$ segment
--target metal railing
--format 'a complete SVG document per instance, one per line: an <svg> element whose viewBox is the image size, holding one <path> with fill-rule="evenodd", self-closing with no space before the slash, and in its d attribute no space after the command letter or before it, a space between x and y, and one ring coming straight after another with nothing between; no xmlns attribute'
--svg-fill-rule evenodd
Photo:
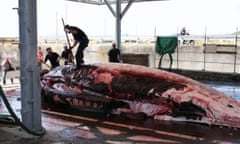
<svg viewBox="0 0 240 144"><path fill-rule="evenodd" d="M221 35L223 36L216 35L208 36L178 36L179 42L178 46L175 51L173 55L173 64L172 68L177 69L197 70L204 71L222 72L229 73L240 73L240 47L238 47L239 39L237 35ZM162 67L168 68L169 64L169 59L170 58L166 57L163 59L163 63ZM159 56L156 56L155 62L159 60ZM182 44L184 40L185 44Z"/></svg>

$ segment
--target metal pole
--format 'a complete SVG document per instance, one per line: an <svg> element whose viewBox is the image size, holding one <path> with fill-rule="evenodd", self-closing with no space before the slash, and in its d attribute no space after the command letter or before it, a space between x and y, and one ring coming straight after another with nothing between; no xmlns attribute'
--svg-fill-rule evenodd
<svg viewBox="0 0 240 144"><path fill-rule="evenodd" d="M19 46L20 50L20 70L21 78L20 76L21 90L21 94L22 112L21 110L23 124L31 130L36 132L42 130L41 119L41 106L40 83L40 70L37 64L37 7L36 0L19 0L19 26L19 30L20 37L19 35L20 42Z"/></svg>
<svg viewBox="0 0 240 144"><path fill-rule="evenodd" d="M204 42L204 67L203 69L205 72L206 68L206 52L207 38L207 27L205 27L205 31Z"/></svg>
<svg viewBox="0 0 240 144"><path fill-rule="evenodd" d="M116 44L117 48L121 49L121 0L116 0L116 17L115 15L116 21Z"/></svg>
<svg viewBox="0 0 240 144"><path fill-rule="evenodd" d="M56 12L56 44L57 44L59 40L58 35L58 12Z"/></svg>
<svg viewBox="0 0 240 144"><path fill-rule="evenodd" d="M234 63L234 73L236 73L236 68L237 54L237 47L238 35L237 34L238 30L238 26L236 29L235 42L235 50Z"/></svg>
<svg viewBox="0 0 240 144"><path fill-rule="evenodd" d="M177 71L179 68L179 51L180 45L178 31L178 26L177 29Z"/></svg>
<svg viewBox="0 0 240 144"><path fill-rule="evenodd" d="M122 18L130 7L134 1L135 0L129 0L128 4L127 5L123 11L122 13L121 10L121 6L122 0L116 0L116 8L115 13L109 2L107 1L109 0L104 0L104 1L111 12L115 18L116 20L116 30L115 34L116 32L115 36L116 34L115 39L117 48L121 49L121 20Z"/></svg>

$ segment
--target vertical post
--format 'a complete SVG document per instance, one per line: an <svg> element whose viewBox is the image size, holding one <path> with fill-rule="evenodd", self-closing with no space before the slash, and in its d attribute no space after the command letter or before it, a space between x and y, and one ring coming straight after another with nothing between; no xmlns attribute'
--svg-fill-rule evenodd
<svg viewBox="0 0 240 144"><path fill-rule="evenodd" d="M157 29L155 25L154 27L154 38L156 38L157 33Z"/></svg>
<svg viewBox="0 0 240 144"><path fill-rule="evenodd" d="M206 68L206 52L207 38L207 33L206 35L207 31L207 27L205 27L205 31L204 42L204 67L203 69L205 72Z"/></svg>
<svg viewBox="0 0 240 144"><path fill-rule="evenodd" d="M156 68L156 46L157 36L156 27L155 25L154 38L155 42L155 46L153 50L153 68Z"/></svg>
<svg viewBox="0 0 240 144"><path fill-rule="evenodd" d="M179 44L181 43L179 39L178 28L177 26L177 71L179 68L179 49L181 45Z"/></svg>
<svg viewBox="0 0 240 144"><path fill-rule="evenodd" d="M65 4L65 19L67 23L68 21L67 22L68 18L67 20L68 17L68 6L66 2Z"/></svg>
<svg viewBox="0 0 240 144"><path fill-rule="evenodd" d="M58 33L58 12L56 10L56 44L57 44L59 40Z"/></svg>
<svg viewBox="0 0 240 144"><path fill-rule="evenodd" d="M116 0L116 17L115 15L116 21L116 44L117 48L121 49L121 0Z"/></svg>
<svg viewBox="0 0 240 144"><path fill-rule="evenodd" d="M109 0L104 0L104 1L111 12L115 18L116 20L116 30L115 34L116 32L115 36L116 34L115 39L117 48L121 49L121 20L124 15L130 7L131 5L134 1L135 0L129 0L128 4L127 5L123 11L122 13L121 10L122 12L121 7L122 0L116 0L116 8L115 13L112 7L108 1Z"/></svg>
<svg viewBox="0 0 240 144"><path fill-rule="evenodd" d="M237 47L238 35L237 34L238 30L238 26L236 29L235 42L235 50L234 63L234 73L236 73L236 67L237 63L236 65L237 57Z"/></svg>
<svg viewBox="0 0 240 144"><path fill-rule="evenodd" d="M41 121L41 108L40 85L40 70L37 64L37 7L36 0L19 0L19 31L20 37L19 35L20 42L19 46L20 50L20 72L21 94L22 112L21 110L23 124L31 130L36 132L42 130Z"/></svg>

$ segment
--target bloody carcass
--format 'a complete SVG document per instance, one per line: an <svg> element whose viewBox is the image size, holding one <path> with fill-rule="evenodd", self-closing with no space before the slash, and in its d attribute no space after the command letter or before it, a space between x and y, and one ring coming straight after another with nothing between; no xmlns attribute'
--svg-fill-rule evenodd
<svg viewBox="0 0 240 144"><path fill-rule="evenodd" d="M75 70L74 66L60 66L42 75L41 80L42 94L46 100L46 98L50 98L55 102L64 103L76 108L91 108L103 110L107 114L113 113L118 114L122 113L136 115L140 113L158 120L191 121L189 122L203 123L211 125L222 125L232 127L240 127L240 103L229 96L225 95L225 94L207 86L189 78L169 72L142 66L127 64L105 63L100 63L98 64L94 64L82 65L81 69Z"/></svg>

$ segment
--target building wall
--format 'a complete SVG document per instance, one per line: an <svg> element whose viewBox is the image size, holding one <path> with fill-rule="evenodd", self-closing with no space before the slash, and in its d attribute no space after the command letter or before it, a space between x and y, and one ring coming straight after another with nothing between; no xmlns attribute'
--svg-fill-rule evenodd
<svg viewBox="0 0 240 144"><path fill-rule="evenodd" d="M223 46L209 45L207 49L206 46L202 45L192 46L186 46L182 45L176 49L174 54L172 54L173 58L173 63L172 68L175 69L185 70L204 71L230 73L240 73L240 47L236 48L230 45L225 47ZM139 61L150 67L154 68L158 68L159 58L160 60L160 55L155 53L155 45L154 41L136 41L134 42L126 42L122 43L121 53L124 57L126 63L135 63ZM107 53L111 48L111 42L103 42L91 41L88 48L84 51L86 63L108 62L108 57ZM16 67L19 67L19 51L17 42L13 41L0 41L0 57L8 56L11 57L14 62ZM47 40L43 40L39 41L38 45L42 46L42 49L45 55L46 53L46 48L50 46L55 51L61 55L63 44L67 42L65 40L53 41ZM169 57L166 55L163 57L162 68L169 68ZM76 49L77 48L73 49L73 53L75 53Z"/></svg>

